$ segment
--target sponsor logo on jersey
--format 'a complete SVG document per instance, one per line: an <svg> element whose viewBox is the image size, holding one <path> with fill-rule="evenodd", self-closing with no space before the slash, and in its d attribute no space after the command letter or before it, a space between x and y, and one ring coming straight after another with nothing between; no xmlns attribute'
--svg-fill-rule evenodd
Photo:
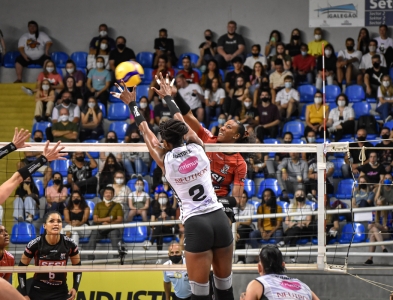
<svg viewBox="0 0 393 300"><path fill-rule="evenodd" d="M208 169L206 166L205 168L200 171L201 172L195 173L194 174L184 177L180 178L176 178L174 179L176 184L179 185L186 184L194 181L203 176L208 170Z"/></svg>
<svg viewBox="0 0 393 300"><path fill-rule="evenodd" d="M67 261L65 260L58 260L54 261L46 260L39 260L39 266L65 266L67 265Z"/></svg>
<svg viewBox="0 0 393 300"><path fill-rule="evenodd" d="M224 181L225 177L213 172L211 172L211 177L218 183L220 183Z"/></svg>
<svg viewBox="0 0 393 300"><path fill-rule="evenodd" d="M227 174L230 168L226 163L220 171L222 174Z"/></svg>
<svg viewBox="0 0 393 300"><path fill-rule="evenodd" d="M295 291L300 290L301 288L301 287L300 283L294 282L284 280L282 281L281 281L280 285L285 288L288 289Z"/></svg>
<svg viewBox="0 0 393 300"><path fill-rule="evenodd" d="M61 253L60 256L60 260L65 260L66 258L66 253Z"/></svg>
<svg viewBox="0 0 393 300"><path fill-rule="evenodd" d="M182 152L175 154L173 154L173 158L179 158L187 155L191 153L192 151L188 149L186 151L182 151Z"/></svg>
<svg viewBox="0 0 393 300"><path fill-rule="evenodd" d="M306 300L311 299L307 296L306 296L299 294L291 292L277 292L276 295L277 295L277 299L291 299Z"/></svg>
<svg viewBox="0 0 393 300"><path fill-rule="evenodd" d="M198 165L198 158L194 156L187 159L179 165L178 171L182 174L186 174L192 172Z"/></svg>

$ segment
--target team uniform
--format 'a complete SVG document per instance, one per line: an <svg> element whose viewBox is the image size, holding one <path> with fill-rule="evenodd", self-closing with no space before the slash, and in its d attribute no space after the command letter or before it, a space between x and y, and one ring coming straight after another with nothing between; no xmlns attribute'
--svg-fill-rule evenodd
<svg viewBox="0 0 393 300"><path fill-rule="evenodd" d="M60 233L60 241L55 245L50 245L46 240L44 235L42 235L29 242L23 254L29 258L34 258L36 266L66 266L69 258L79 254L78 246L72 239ZM66 281L67 277L67 273L35 273L33 283L28 294L31 300L42 300L49 299L64 300L69 298L67 285Z"/></svg>
<svg viewBox="0 0 393 300"><path fill-rule="evenodd" d="M15 265L15 261L14 257L11 253L6 250L3 250L3 256L1 260L0 261L0 267L7 266L13 266ZM11 273L1 273L0 271L0 278L2 278L8 280L5 278L11 276ZM0 270L1 272L1 267Z"/></svg>
<svg viewBox="0 0 393 300"><path fill-rule="evenodd" d="M170 271L165 271L163 272L164 282L171 282L173 286L175 295L178 298L174 300L181 299L190 299L192 292L191 294L191 289L189 281L188 274L186 270L178 270L180 271L172 270L168 270ZM173 265L172 261L168 259L168 261L163 264L165 265ZM187 264L186 263L184 256L183 259L183 265Z"/></svg>

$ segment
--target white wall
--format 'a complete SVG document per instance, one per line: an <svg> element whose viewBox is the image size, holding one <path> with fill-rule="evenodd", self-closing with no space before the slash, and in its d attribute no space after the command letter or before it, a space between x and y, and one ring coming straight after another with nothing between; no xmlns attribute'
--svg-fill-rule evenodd
<svg viewBox="0 0 393 300"><path fill-rule="evenodd" d="M272 29L276 29L282 32L284 42L288 42L290 33L293 28L298 27L303 33L303 41L309 41L313 35L313 29L308 28L308 0L302 0L167 0L163 1L155 0L113 0L109 1L101 0L75 0L57 1L41 0L37 1L25 0L0 0L0 28L4 34L8 50L13 50L17 48L17 42L20 35L27 31L27 21L32 20L37 21L43 31L49 34L54 41L53 51L64 51L70 54L75 51L87 51L90 39L97 34L99 23L107 23L110 28L110 36L124 35L128 41L128 45L137 53L141 51L152 51L154 38L158 36L158 29L164 27L168 29L170 37L174 38L177 55L187 51L198 52L198 46L203 40L203 31L208 28L212 29L216 37L226 32L226 23L233 18L238 24L238 31L246 38L248 52L252 43L259 43L264 46ZM360 28L329 28L325 36L338 50L344 45L345 38L350 36L356 39ZM371 27L370 32L377 33L378 28Z"/></svg>

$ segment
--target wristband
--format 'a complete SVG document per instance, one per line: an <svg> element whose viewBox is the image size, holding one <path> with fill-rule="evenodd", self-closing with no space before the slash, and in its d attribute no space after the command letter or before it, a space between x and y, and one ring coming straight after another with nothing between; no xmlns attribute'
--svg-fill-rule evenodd
<svg viewBox="0 0 393 300"><path fill-rule="evenodd" d="M73 275L73 289L75 289L75 291L78 291L79 286L81 281L82 273L83 272L74 272ZM81 261L78 261L80 262L72 266L74 266L81 265Z"/></svg>
<svg viewBox="0 0 393 300"><path fill-rule="evenodd" d="M15 145L12 142L0 149L0 159L2 159L4 157L17 149Z"/></svg>
<svg viewBox="0 0 393 300"><path fill-rule="evenodd" d="M165 96L164 99L169 109L172 116L173 116L177 113L180 113L180 109L179 108L176 104L174 100L173 100L171 96Z"/></svg>
<svg viewBox="0 0 393 300"><path fill-rule="evenodd" d="M133 101L129 103L129 107L131 112L134 117L135 121L138 126L143 122L146 121L143 115L141 114L135 101Z"/></svg>
<svg viewBox="0 0 393 300"><path fill-rule="evenodd" d="M174 98L175 101L182 115L186 115L191 109L189 105L188 105L180 94L181 93L177 93Z"/></svg>
<svg viewBox="0 0 393 300"><path fill-rule="evenodd" d="M18 170L19 174L22 176L23 180L29 177L34 173L41 167L47 163L47 160L45 156L41 155L41 156L31 163L24 167Z"/></svg>
<svg viewBox="0 0 393 300"><path fill-rule="evenodd" d="M28 295L27 294L26 281L26 273L18 273L18 280L21 294L24 296ZM18 266L28 266L26 265L20 261Z"/></svg>

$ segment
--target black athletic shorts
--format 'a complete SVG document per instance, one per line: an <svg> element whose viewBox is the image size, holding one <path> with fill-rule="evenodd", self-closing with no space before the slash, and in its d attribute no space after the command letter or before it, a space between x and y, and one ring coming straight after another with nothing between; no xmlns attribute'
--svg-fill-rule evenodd
<svg viewBox="0 0 393 300"><path fill-rule="evenodd" d="M37 280L33 280L30 290L28 294L31 300L66 300L71 296L67 293L69 292L66 284L65 284L58 286L51 286L41 282Z"/></svg>
<svg viewBox="0 0 393 300"><path fill-rule="evenodd" d="M210 213L194 216L187 219L184 225L185 229L185 233L184 248L187 252L196 253L207 251L216 248L224 248L230 246L233 241L233 237L230 224L228 218L222 209L219 209Z"/></svg>
<svg viewBox="0 0 393 300"><path fill-rule="evenodd" d="M26 66L31 65L33 64L43 66L46 60L49 59L50 59L50 57L44 54L44 55L40 57L41 58L35 60L29 59L29 61L26 61L22 55L20 55L16 58L16 62L17 62L23 66L24 67L28 67Z"/></svg>

